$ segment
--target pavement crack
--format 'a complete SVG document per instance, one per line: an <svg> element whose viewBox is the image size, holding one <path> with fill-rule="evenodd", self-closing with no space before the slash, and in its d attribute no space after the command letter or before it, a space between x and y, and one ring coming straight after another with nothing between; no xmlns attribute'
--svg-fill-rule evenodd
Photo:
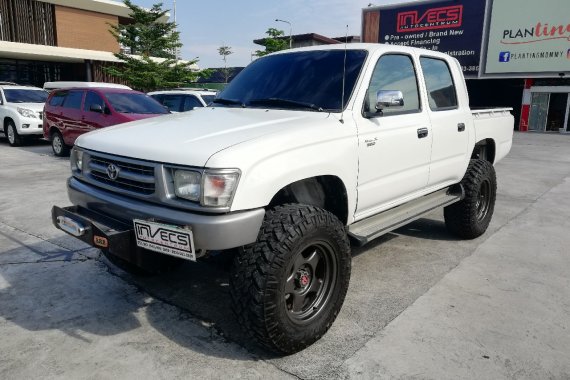
<svg viewBox="0 0 570 380"><path fill-rule="evenodd" d="M4 266L13 265L39 264L54 263L71 263L73 264L87 261L90 259L85 258L83 259L72 259L68 260L64 259L58 260L44 260L30 261L26 261L10 262L0 263L0 267Z"/></svg>
<svg viewBox="0 0 570 380"><path fill-rule="evenodd" d="M73 254L77 254L83 257L87 260L92 259L81 252L92 248L90 247L82 248L78 250L72 250L62 245L47 239L43 236L32 233L15 226L13 226L2 221L0 221L0 225L1 225L14 230L31 237L35 238L52 245L65 250L66 251ZM16 241L23 246L30 248L29 246L25 244L7 236L11 240Z"/></svg>

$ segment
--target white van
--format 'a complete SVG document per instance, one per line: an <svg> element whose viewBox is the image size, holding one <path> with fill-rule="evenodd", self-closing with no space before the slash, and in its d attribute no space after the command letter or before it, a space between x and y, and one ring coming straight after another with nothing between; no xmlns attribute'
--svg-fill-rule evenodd
<svg viewBox="0 0 570 380"><path fill-rule="evenodd" d="M66 88L79 87L86 88L84 87L95 88L109 88L132 89L125 85L117 84L113 83L97 82L75 81L55 81L53 82L45 82L43 88L48 91L53 91L51 90Z"/></svg>

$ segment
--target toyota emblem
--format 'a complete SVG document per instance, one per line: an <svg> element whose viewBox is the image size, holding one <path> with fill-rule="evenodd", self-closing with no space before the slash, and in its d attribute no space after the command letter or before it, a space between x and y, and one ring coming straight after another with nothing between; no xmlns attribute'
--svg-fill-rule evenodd
<svg viewBox="0 0 570 380"><path fill-rule="evenodd" d="M108 165L106 171L108 177L112 180L116 180L119 174L120 169L115 165L111 163L111 164Z"/></svg>

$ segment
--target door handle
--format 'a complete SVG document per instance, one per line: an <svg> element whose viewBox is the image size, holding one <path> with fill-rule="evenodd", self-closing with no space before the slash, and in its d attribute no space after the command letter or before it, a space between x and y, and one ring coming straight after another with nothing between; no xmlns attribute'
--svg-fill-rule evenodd
<svg viewBox="0 0 570 380"><path fill-rule="evenodd" d="M417 129L417 134L418 138L424 138L428 136L428 129L426 128L421 128Z"/></svg>
<svg viewBox="0 0 570 380"><path fill-rule="evenodd" d="M458 132L462 132L465 131L465 124L463 123L458 123L457 128L458 126Z"/></svg>

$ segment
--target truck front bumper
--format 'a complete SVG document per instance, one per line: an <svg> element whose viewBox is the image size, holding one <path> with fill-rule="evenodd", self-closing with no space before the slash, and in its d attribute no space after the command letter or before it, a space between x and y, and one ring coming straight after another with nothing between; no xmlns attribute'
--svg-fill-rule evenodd
<svg viewBox="0 0 570 380"><path fill-rule="evenodd" d="M94 226L88 230L97 231L104 237L109 236L109 251L114 250L113 244L123 249L132 249L135 241L133 226L133 219L147 220L169 224L189 227L193 232L195 250L220 250L238 247L255 242L257 238L265 213L264 208L223 214L201 214L178 210L147 202L137 200L106 191L79 181L72 177L68 180L68 194L71 201L75 206L62 209L54 205L52 213L54 225L59 228L75 236L75 234L61 227L58 223L57 216L66 217L88 226ZM92 233L86 233L81 236L76 236L87 243L98 248L106 248L94 243Z"/></svg>

